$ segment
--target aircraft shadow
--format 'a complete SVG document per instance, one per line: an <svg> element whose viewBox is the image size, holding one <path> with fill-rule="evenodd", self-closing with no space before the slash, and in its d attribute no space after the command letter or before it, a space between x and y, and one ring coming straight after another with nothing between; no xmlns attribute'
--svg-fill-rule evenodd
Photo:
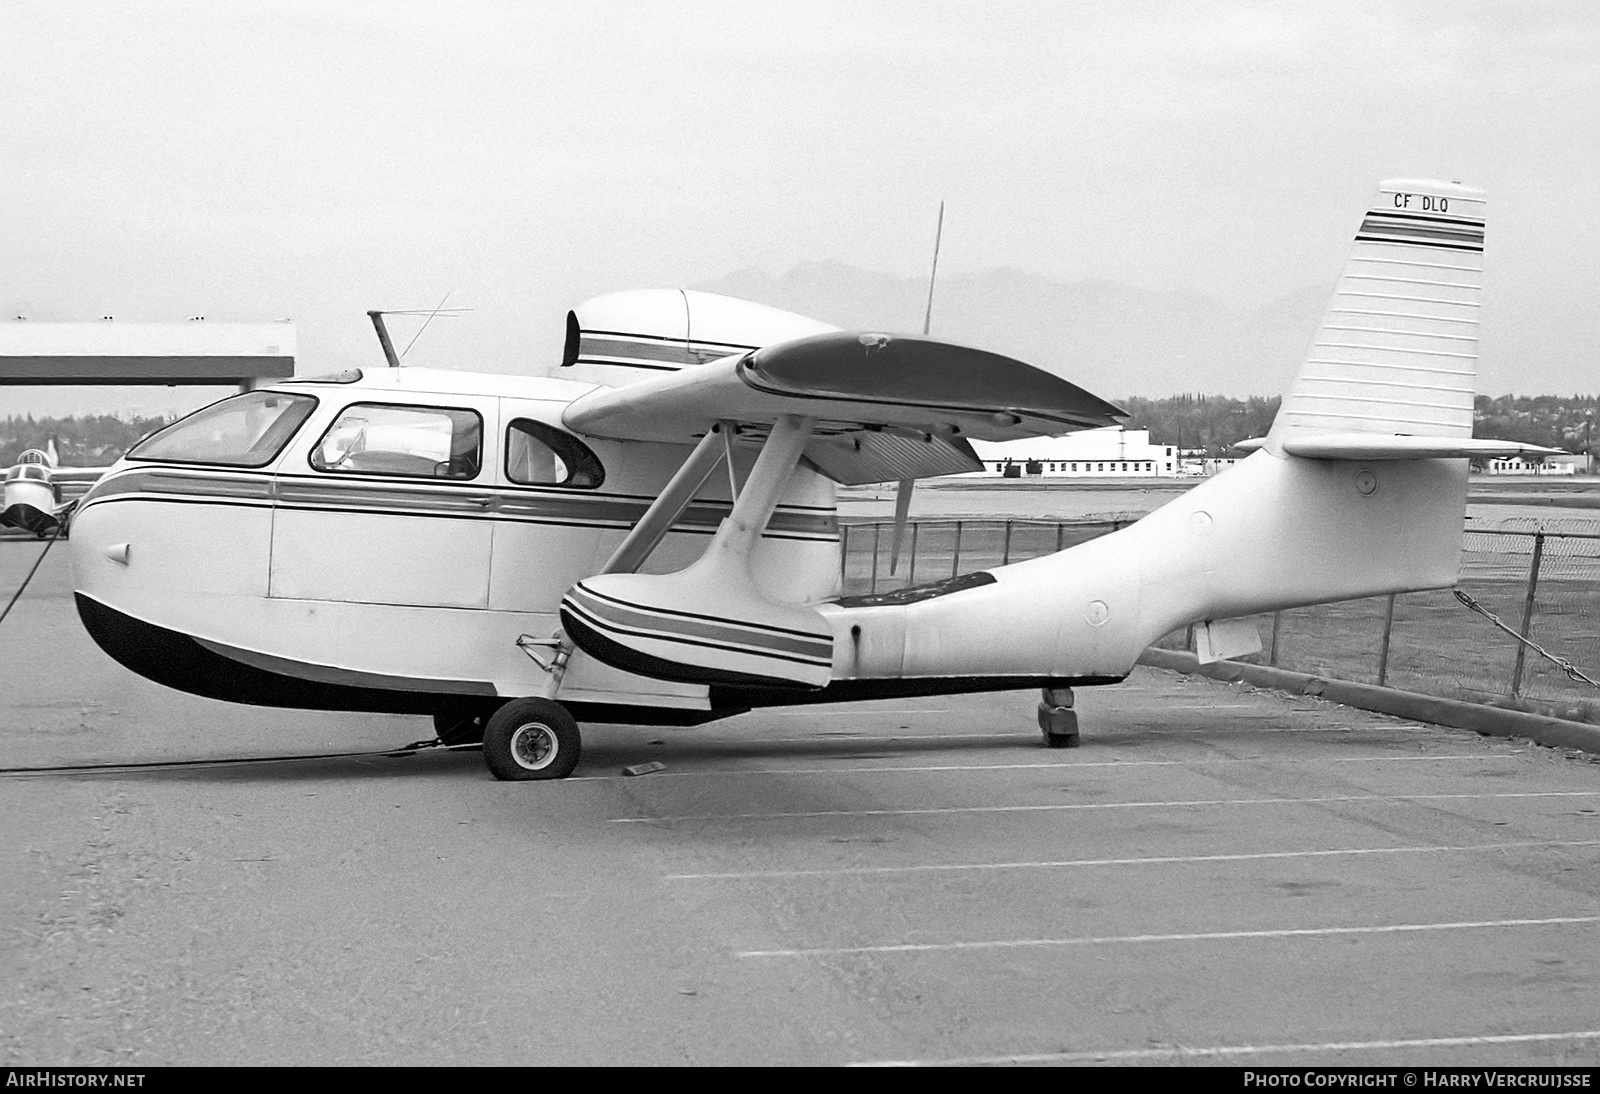
<svg viewBox="0 0 1600 1094"><path fill-rule="evenodd" d="M636 741L606 740L586 745L575 777L621 776L623 767L656 759L672 769L679 765L734 760L784 760L788 759L868 761L941 753L958 755L1000 749L1047 755L1036 734L876 737L860 740L843 737L740 741L697 739L672 735ZM488 778L479 751L436 749L400 754L306 757L256 757L194 761L191 766L158 766L164 761L152 761L151 767L85 766L11 777L94 779L215 784L336 781L353 778L388 779L468 777Z"/></svg>

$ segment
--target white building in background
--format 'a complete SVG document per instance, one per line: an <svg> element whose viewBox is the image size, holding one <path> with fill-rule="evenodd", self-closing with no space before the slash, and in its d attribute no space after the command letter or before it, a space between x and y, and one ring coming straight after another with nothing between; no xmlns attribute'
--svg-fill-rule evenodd
<svg viewBox="0 0 1600 1094"><path fill-rule="evenodd" d="M1486 469L1488 474L1499 475L1571 476L1577 473L1578 467L1585 457L1566 453L1561 453L1537 459L1528 459L1521 457L1488 459Z"/></svg>
<svg viewBox="0 0 1600 1094"><path fill-rule="evenodd" d="M972 441L973 447L984 466L983 475L1022 478L1128 478L1177 477L1181 472L1176 446L1151 444L1148 430L1125 430L1114 426L1077 432L1058 437L1001 442Z"/></svg>

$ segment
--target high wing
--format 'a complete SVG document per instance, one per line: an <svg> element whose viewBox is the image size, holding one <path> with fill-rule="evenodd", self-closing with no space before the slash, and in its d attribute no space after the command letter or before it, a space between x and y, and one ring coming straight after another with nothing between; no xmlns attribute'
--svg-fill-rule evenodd
<svg viewBox="0 0 1600 1094"><path fill-rule="evenodd" d="M838 331L792 339L615 388L603 388L576 399L563 414L563 423L578 433L616 439L692 444L722 423L734 423L741 432L765 433L781 416L800 416L815 422L803 455L825 474L844 485L899 480L982 469L967 439L1002 441L1112 425L1127 416L1120 409L1052 373L1005 356L920 337Z"/></svg>

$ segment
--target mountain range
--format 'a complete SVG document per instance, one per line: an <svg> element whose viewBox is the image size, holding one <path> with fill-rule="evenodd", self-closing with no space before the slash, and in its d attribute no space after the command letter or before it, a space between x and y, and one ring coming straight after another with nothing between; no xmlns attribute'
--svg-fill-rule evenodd
<svg viewBox="0 0 1600 1094"><path fill-rule="evenodd" d="M1162 396L1183 392L1244 396L1281 394L1303 357L1332 292L1332 285L1312 286L1255 310L1239 310L1197 293L1149 291L1103 280L1063 283L1013 269L1000 268L939 278L930 328L934 337L1002 353L1050 370L1104 397ZM920 333L927 304L927 280L873 272L834 262L806 262L776 277L761 269L746 268L692 287L795 311L844 328Z"/></svg>

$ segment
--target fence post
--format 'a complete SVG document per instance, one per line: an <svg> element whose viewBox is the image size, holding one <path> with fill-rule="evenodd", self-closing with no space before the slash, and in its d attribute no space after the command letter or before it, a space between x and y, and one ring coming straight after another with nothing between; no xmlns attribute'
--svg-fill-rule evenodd
<svg viewBox="0 0 1600 1094"><path fill-rule="evenodd" d="M911 527L911 536L909 550L909 560L906 581L907 588L915 585L915 574L917 557L920 522L912 522Z"/></svg>
<svg viewBox="0 0 1600 1094"><path fill-rule="evenodd" d="M1056 530L1056 553L1060 553L1063 549L1064 537L1064 522L1058 520Z"/></svg>
<svg viewBox="0 0 1600 1094"><path fill-rule="evenodd" d="M1008 565L1010 560L1012 537L1013 521L1009 519L1005 521L1003 546L1002 565Z"/></svg>
<svg viewBox="0 0 1600 1094"><path fill-rule="evenodd" d="M874 523L873 549L870 582L869 595L875 595L878 581L879 558L882 523Z"/></svg>
<svg viewBox="0 0 1600 1094"><path fill-rule="evenodd" d="M1544 532L1542 528L1535 533L1533 552L1531 560L1520 635L1526 640L1530 635L1532 618L1542 557L1544 538ZM1520 696L1524 667L1526 646L1518 643L1510 692L1512 697Z"/></svg>
<svg viewBox="0 0 1600 1094"><path fill-rule="evenodd" d="M1379 665L1377 681L1378 687L1386 686L1387 668L1389 657L1396 594L1390 593L1387 598L1384 626L1379 655Z"/></svg>
<svg viewBox="0 0 1600 1094"><path fill-rule="evenodd" d="M1268 662L1269 666L1276 666L1278 661L1278 642L1282 611L1274 611L1272 618L1272 634Z"/></svg>
<svg viewBox="0 0 1600 1094"><path fill-rule="evenodd" d="M955 578L959 572L959 568L963 523L960 519L955 522L956 527L952 563L951 577Z"/></svg>

